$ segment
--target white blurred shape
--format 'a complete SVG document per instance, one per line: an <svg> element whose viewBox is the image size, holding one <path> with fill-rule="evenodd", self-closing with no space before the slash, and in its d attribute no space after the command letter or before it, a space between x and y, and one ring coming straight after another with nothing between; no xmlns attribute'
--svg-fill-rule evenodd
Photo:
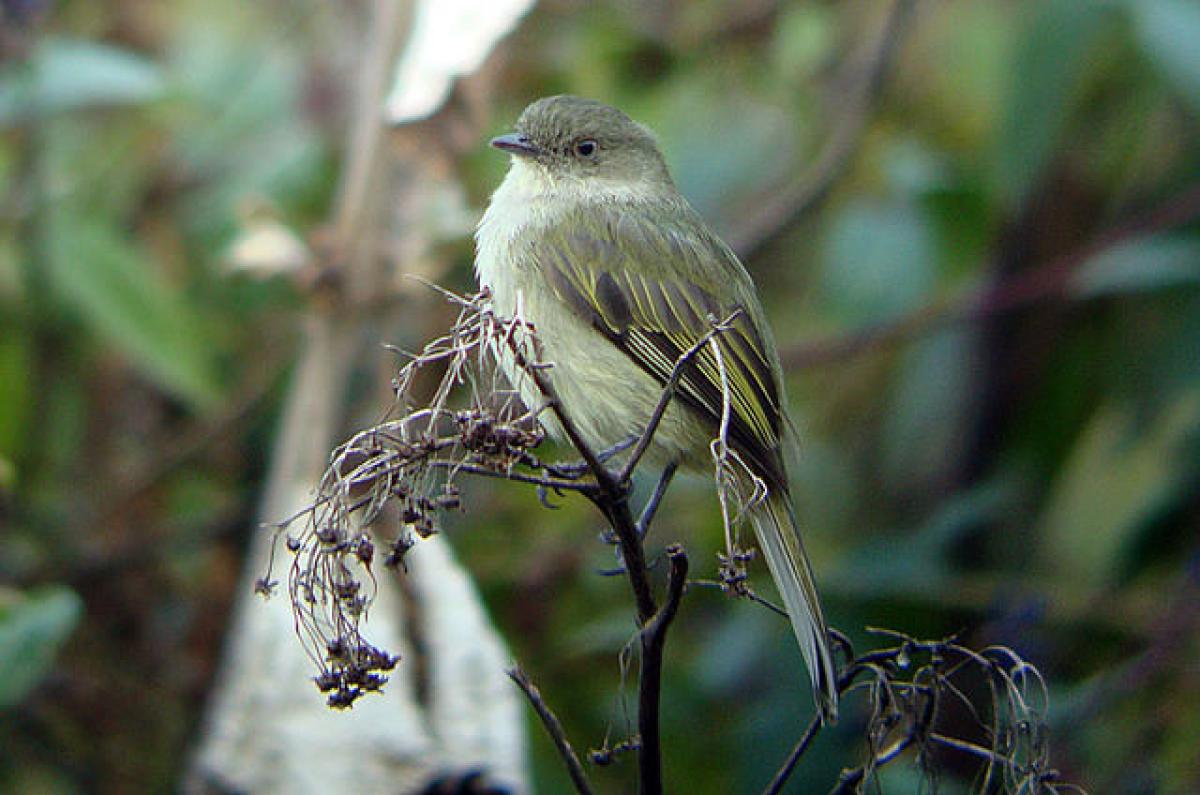
<svg viewBox="0 0 1200 795"><path fill-rule="evenodd" d="M396 125L421 120L435 113L448 98L455 79L475 71L503 37L509 33L534 4L535 0L420 0L417 5L410 37L398 62L386 110L387 121Z"/></svg>

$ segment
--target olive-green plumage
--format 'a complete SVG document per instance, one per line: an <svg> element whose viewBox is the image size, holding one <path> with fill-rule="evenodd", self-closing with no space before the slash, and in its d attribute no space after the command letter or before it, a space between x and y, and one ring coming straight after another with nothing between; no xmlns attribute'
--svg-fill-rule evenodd
<svg viewBox="0 0 1200 795"><path fill-rule="evenodd" d="M650 450L656 460L711 471L710 444L717 434L728 399L728 444L766 491L768 496L751 511L760 547L782 596L812 676L818 703L827 720L836 718L837 696L834 670L818 596L792 513L782 450L786 425L779 360L751 279L731 250L716 236L677 191L652 134L620 111L594 101L560 95L536 101L520 116L515 133L495 139L492 145L513 154L511 170L494 196L478 230L476 267L481 283L490 289L498 315L520 316L535 326L550 378L567 411L590 443L601 449L642 432L677 361L719 321L732 317L731 328L715 336L720 354L705 345L686 368ZM529 401L538 398L531 385L510 367L510 374ZM552 433L560 432L552 420L545 421Z"/></svg>

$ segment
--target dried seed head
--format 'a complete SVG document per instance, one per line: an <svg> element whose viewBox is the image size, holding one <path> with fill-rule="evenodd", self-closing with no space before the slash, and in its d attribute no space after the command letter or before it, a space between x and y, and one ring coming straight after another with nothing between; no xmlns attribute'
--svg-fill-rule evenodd
<svg viewBox="0 0 1200 795"><path fill-rule="evenodd" d="M326 645L327 657L330 661L336 662L340 662L347 659L347 645L344 639L340 638L335 638L328 641Z"/></svg>
<svg viewBox="0 0 1200 795"><path fill-rule="evenodd" d="M374 544L368 535L363 534L358 540L354 546L354 553L359 562L369 569L373 561L375 551Z"/></svg>
<svg viewBox="0 0 1200 795"><path fill-rule="evenodd" d="M535 415L526 411L513 389L499 386L498 350L512 346L531 367L537 365L537 346L528 325L495 317L482 296L458 300L462 312L453 330L407 360L393 381L396 399L390 418L355 435L335 451L310 506L291 521L304 520L304 529L288 534L285 547L293 554L288 584L299 635L322 669L316 682L333 707L347 708L363 693L380 689L398 659L368 644L360 629L375 593L373 566L376 544L362 530L384 516L385 507L393 508L402 525L400 537L385 545L384 567L400 569L415 537L426 537L437 531L440 512L462 509L462 497L452 479L463 464L508 473L514 464L535 461L528 451L542 440ZM435 370L443 374L432 401L418 404L410 391L419 374ZM471 391L461 410L447 406L450 395L464 386Z"/></svg>
<svg viewBox="0 0 1200 795"><path fill-rule="evenodd" d="M314 677L314 681L320 692L325 693L332 691L340 685L341 678L332 672L325 671Z"/></svg>
<svg viewBox="0 0 1200 795"><path fill-rule="evenodd" d="M326 526L318 529L315 533L317 540L326 545L331 546L335 546L340 543L344 537L342 533L338 528L330 526Z"/></svg>
<svg viewBox="0 0 1200 795"><path fill-rule="evenodd" d="M405 565L405 557L408 551L412 549L416 542L409 536L402 536L394 541L384 562L384 566L389 569L394 569Z"/></svg>

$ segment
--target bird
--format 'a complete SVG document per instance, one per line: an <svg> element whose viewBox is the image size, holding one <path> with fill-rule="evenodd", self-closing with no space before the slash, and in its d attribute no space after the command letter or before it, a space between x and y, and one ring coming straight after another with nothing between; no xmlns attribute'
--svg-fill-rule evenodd
<svg viewBox="0 0 1200 795"><path fill-rule="evenodd" d="M647 459L673 474L675 468L713 472L712 443L724 427L724 439L741 464L743 485L766 490L748 509L756 539L781 598L808 669L819 714L827 724L836 720L838 705L837 673L811 564L804 549L790 495L784 451L791 430L786 418L781 364L753 280L734 252L714 233L676 187L654 133L621 111L596 100L561 94L536 100L519 115L513 132L491 139L491 146L510 156L509 170L493 194L476 230L475 274L497 317L518 318L534 328L547 380L580 436L596 451L643 433L678 362L683 362L673 397L650 442ZM540 396L509 360L506 370L528 406ZM564 429L547 411L538 416L550 435L562 439ZM719 349L707 343L685 355L707 336Z"/></svg>

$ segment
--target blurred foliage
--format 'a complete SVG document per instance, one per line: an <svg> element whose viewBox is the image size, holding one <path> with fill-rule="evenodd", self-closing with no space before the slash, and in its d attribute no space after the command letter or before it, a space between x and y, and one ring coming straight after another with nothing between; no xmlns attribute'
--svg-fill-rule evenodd
<svg viewBox="0 0 1200 795"><path fill-rule="evenodd" d="M916 5L861 135L824 201L784 226L749 258L788 363L792 415L802 440L792 475L831 621L863 647L868 624L929 636L961 631L966 645L1010 644L1042 669L1052 685L1053 760L1092 792L1183 793L1200 790L1194 742L1200 726L1200 117L1200 8L1194 0L958 0ZM336 182L356 20L336 4L116 0L0 3L0 631L0 792L170 792L182 769L213 674L303 298L287 282L230 275L225 256L251 217L264 211L304 235L318 235ZM492 105L489 131L502 132L530 99L560 90L600 97L656 129L682 189L721 233L736 237L767 199L807 170L854 99L842 80L849 56L877 30L886 2L543 2L474 81ZM593 573L612 564L595 516L575 501L546 513L523 488L479 483L451 532L519 658L582 747L625 732L617 655L633 629L625 583ZM788 627L764 611L693 587L669 645L664 717L668 778L680 792L756 792L782 760L810 711ZM713 568L720 535L707 481L684 479L673 489L655 534L688 544L696 577ZM822 791L860 757L854 706L797 771L790 792ZM459 162L467 195L480 207L507 166L479 140ZM534 761L542 792L567 789L550 743L534 731ZM948 756L941 791L963 792L977 769ZM470 248L451 247L453 288L470 284ZM886 774L883 792L915 791L904 765ZM621 791L632 766L621 763L609 791Z"/></svg>
<svg viewBox="0 0 1200 795"><path fill-rule="evenodd" d="M0 707L11 707L19 703L48 671L61 645L78 623L81 607L78 597L68 589L59 587L18 597L0 593L0 670Z"/></svg>

